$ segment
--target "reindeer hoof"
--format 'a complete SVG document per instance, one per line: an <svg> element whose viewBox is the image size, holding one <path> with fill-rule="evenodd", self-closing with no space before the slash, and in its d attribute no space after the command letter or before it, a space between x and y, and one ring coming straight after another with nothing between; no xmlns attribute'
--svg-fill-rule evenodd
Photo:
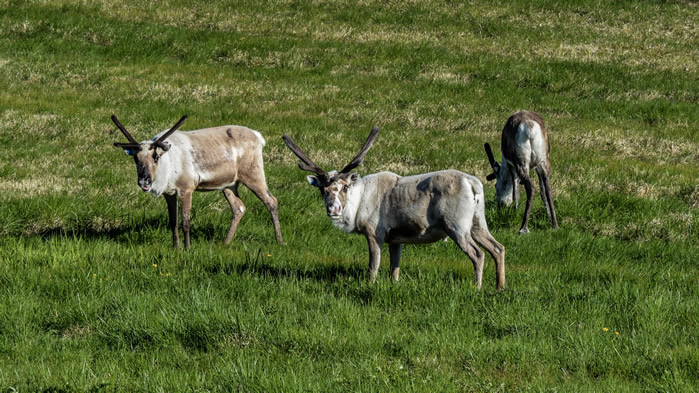
<svg viewBox="0 0 699 393"><path fill-rule="evenodd" d="M525 228L521 228L519 232L521 234L525 234L529 233L529 231L527 227L523 227Z"/></svg>
<svg viewBox="0 0 699 393"><path fill-rule="evenodd" d="M377 273L375 272L369 272L368 279L368 283L370 284L374 284L376 281Z"/></svg>
<svg viewBox="0 0 699 393"><path fill-rule="evenodd" d="M396 269L391 272L391 277L394 282L398 282L399 281L400 269L398 268L394 268Z"/></svg>

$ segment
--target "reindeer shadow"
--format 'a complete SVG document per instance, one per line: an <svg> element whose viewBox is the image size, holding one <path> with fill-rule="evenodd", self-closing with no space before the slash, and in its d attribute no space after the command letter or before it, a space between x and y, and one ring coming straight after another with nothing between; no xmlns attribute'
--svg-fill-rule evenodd
<svg viewBox="0 0 699 393"><path fill-rule="evenodd" d="M154 217L130 216L120 219L125 223L118 226L96 228L93 223L87 222L75 224L70 227L56 227L43 229L26 236L44 240L77 238L85 240L110 240L121 244L130 243L141 245L161 241L155 239L160 232L166 233L167 244L170 244L170 233L168 217ZM191 228L191 238L193 243L200 241L207 242L219 240L222 244L228 227L209 223L200 225L193 224ZM178 228L181 240L183 240L183 231L180 221Z"/></svg>
<svg viewBox="0 0 699 393"><path fill-rule="evenodd" d="M319 264L314 266L279 266L268 261L262 256L261 249L254 254L246 253L244 262L233 260L226 261L219 264L205 267L208 274L236 274L243 275L247 274L272 279L282 279L311 280L331 283L346 279L354 280L366 278L366 269L355 265L342 265L338 264L328 265Z"/></svg>
<svg viewBox="0 0 699 393"><path fill-rule="evenodd" d="M96 228L92 225L86 224L71 228L58 227L54 228L48 228L36 232L26 237L37 237L43 240L49 240L59 238L78 238L88 240L102 240L107 239L122 243L134 242L128 234L142 234L146 232L152 231L163 226L163 220L159 218L140 219L138 223L132 223L118 227L104 228Z"/></svg>
<svg viewBox="0 0 699 393"><path fill-rule="evenodd" d="M249 275L270 280L299 281L311 281L322 283L329 294L340 297L345 297L361 305L370 305L378 294L376 286L367 283L367 269L364 264L354 263L283 264L264 257L261 248L257 251L246 252L243 258L232 256L217 263L204 263L202 267L205 272L212 275ZM39 238L43 241L80 239L87 241L106 241L122 244L146 245L162 240L160 232L167 233L167 242L164 246L171 246L169 237L170 233L167 217L145 217L138 215L123 218L123 224L117 227L105 228L96 228L91 223L77 224L70 228L50 228L34 233L28 237ZM192 226L192 246L197 247L198 242L202 248L209 241L213 241L223 249L223 243L226 228L212 223L207 223L202 225ZM238 242L246 241L237 237ZM273 237L273 232L269 236Z"/></svg>

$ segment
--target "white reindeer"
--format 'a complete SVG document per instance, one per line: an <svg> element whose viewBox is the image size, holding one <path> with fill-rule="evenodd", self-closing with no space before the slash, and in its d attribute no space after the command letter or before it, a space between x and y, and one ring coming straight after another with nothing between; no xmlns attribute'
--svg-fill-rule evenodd
<svg viewBox="0 0 699 393"><path fill-rule="evenodd" d="M279 223L277 199L268 191L263 168L262 149L266 142L259 132L240 126L223 126L186 132L176 131L185 120L184 115L174 127L157 135L151 140L138 143L113 114L111 119L130 142L126 143L115 142L114 146L124 149L135 160L138 177L138 184L143 191L158 196L163 195L167 203L169 218L169 225L172 231L173 245L180 248L178 226L177 197L181 200L182 221L185 247L190 248L190 216L193 191L221 190L227 200L233 213L232 221L225 239L225 244L229 244L246 209L238 194L238 186L241 182L248 188L265 204L271 215L277 240L283 242Z"/></svg>
<svg viewBox="0 0 699 393"><path fill-rule="evenodd" d="M489 144L485 143L484 147L494 173L487 176L487 180L496 179L496 197L499 206L510 206L514 199L515 209L518 205L519 193L518 184L520 180L524 186L527 197L523 222L520 229L520 233L528 233L528 221L534 192L529 173L530 169L535 169L538 175L541 190L540 194L554 229L558 228L553 199L549 180L550 176L550 165L549 156L550 146L544 121L538 113L530 111L519 111L508 118L502 132L501 143L502 164L497 163L494 158Z"/></svg>
<svg viewBox="0 0 699 393"><path fill-rule="evenodd" d="M317 174L307 177L309 183L319 189L324 200L327 214L335 225L349 233L361 233L367 238L369 249L369 281L374 282L379 267L381 248L387 242L389 246L392 279L399 280L401 244L434 242L449 236L473 262L475 285L480 289L482 282L484 255L479 246L485 248L495 260L496 270L496 285L499 290L505 287L505 248L494 239L488 230L485 215L483 186L476 177L454 170L447 170L412 176L403 177L390 172L382 172L362 177L350 171L359 166L378 134L379 129L375 126L363 147L354 159L340 171L326 172L319 167L285 134L282 139L301 161L299 168Z"/></svg>

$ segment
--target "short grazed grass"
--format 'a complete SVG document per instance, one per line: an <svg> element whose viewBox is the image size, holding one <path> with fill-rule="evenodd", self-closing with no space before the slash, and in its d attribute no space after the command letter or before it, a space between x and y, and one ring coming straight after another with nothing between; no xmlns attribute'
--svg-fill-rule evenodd
<svg viewBox="0 0 699 393"><path fill-rule="evenodd" d="M0 1L0 385L1 391L493 391L618 391L681 392L698 390L699 370L697 343L699 260L699 78L697 74L699 11L693 1L604 2L280 1L5 1ZM406 175L455 167L484 179L490 171L482 146L486 141L497 147L505 118L518 109L535 109L546 119L551 139L552 181L561 230L553 231L537 194L527 236L516 235L523 209L497 210L492 185L485 184L490 231L506 248L508 290L496 293L493 263L488 258L482 292L473 289L471 262L450 242L404 248L400 283L390 282L385 262L376 285L365 283L368 254L363 237L345 235L325 218L321 200L279 137L287 132L325 169L342 167L354 155L374 123L383 131L358 172L392 171ZM267 140L264 155L269 189L278 198L285 245L276 244L266 208L246 189L241 194L248 210L230 247L221 245L231 216L220 192L194 195L192 250L172 250L164 202L139 192L132 162L111 143L123 138L108 119L115 113L137 138L147 139L187 113L184 129L239 123L261 131Z"/></svg>

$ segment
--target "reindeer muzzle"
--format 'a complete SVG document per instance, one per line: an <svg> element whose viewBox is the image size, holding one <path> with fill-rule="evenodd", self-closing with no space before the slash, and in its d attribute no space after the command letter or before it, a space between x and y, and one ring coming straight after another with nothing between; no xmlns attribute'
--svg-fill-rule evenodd
<svg viewBox="0 0 699 393"><path fill-rule="evenodd" d="M332 218L336 218L341 216L342 214L342 207L332 207L327 209L327 215Z"/></svg>

